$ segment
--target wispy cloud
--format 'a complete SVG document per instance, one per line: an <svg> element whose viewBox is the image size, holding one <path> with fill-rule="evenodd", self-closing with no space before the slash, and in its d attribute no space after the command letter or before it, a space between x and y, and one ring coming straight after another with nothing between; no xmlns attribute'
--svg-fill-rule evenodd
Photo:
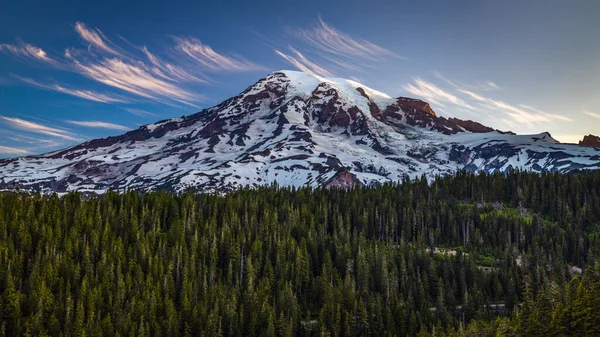
<svg viewBox="0 0 600 337"><path fill-rule="evenodd" d="M400 56L387 49L363 39L358 39L344 33L327 24L320 18L317 26L310 29L298 29L297 33L306 42L324 52L334 54L345 57L355 57L367 59L375 61L385 57L398 57Z"/></svg>
<svg viewBox="0 0 600 337"><path fill-rule="evenodd" d="M79 22L74 27L82 38L103 51L120 56L120 58L108 57L90 57L74 49L67 49L64 56L73 62L72 70L91 79L106 85L123 90L129 93L162 103L169 104L169 100L196 107L196 103L205 99L202 95L193 93L182 85L183 82L205 82L204 80L184 69L164 61L156 55L150 52L147 47L140 48L150 64L142 60L129 57L109 45L108 39L97 29L88 29L83 23Z"/></svg>
<svg viewBox="0 0 600 337"><path fill-rule="evenodd" d="M447 78L438 72L434 72L435 76L446 84L452 87L451 91L463 96L463 98L443 90L431 83L418 79L415 80L416 86L410 85L405 86L404 89L413 94L426 99L435 104L442 104L449 102L461 107L468 107L471 111L481 113L488 113L487 119L495 120L508 126L518 128L525 125L529 126L542 123L547 123L557 121L572 121L572 119L562 115L549 113L525 104L514 105L500 100L493 99L475 91L484 91L501 90L500 86L491 81L477 84L466 84L453 80Z"/></svg>
<svg viewBox="0 0 600 337"><path fill-rule="evenodd" d="M176 37L175 39L177 43L175 49L182 54L187 56L198 63L207 70L214 71L245 71L262 70L263 68L238 56L228 55L221 54L215 51L209 46L194 38L180 38Z"/></svg>
<svg viewBox="0 0 600 337"><path fill-rule="evenodd" d="M19 148L4 146L0 145L0 154L20 155L26 155L30 153L28 150Z"/></svg>
<svg viewBox="0 0 600 337"><path fill-rule="evenodd" d="M585 114L592 117L600 119L600 114L590 111L586 110L585 109L584 114Z"/></svg>
<svg viewBox="0 0 600 337"><path fill-rule="evenodd" d="M93 101L97 102L106 103L123 103L127 102L125 99L118 97L96 92L89 90L83 90L68 88L64 86L58 84L54 84L50 85L40 83L31 79L15 76L17 78L23 82L46 90L50 90Z"/></svg>
<svg viewBox="0 0 600 337"><path fill-rule="evenodd" d="M62 142L51 139L45 139L34 137L27 136L20 132L14 132L8 131L8 136L6 134L6 139L16 142L29 145L27 151L32 152L38 149L44 149L48 148L55 147L62 145ZM5 130L4 134L7 133Z"/></svg>
<svg viewBox="0 0 600 337"><path fill-rule="evenodd" d="M458 90L472 99L480 103L483 107L490 108L494 110L498 110L508 115L513 119L525 124L531 125L536 123L549 122L558 120L567 121L572 121L572 119L561 115L548 113L527 105L523 105L515 106L502 101L492 99L467 90Z"/></svg>
<svg viewBox="0 0 600 337"><path fill-rule="evenodd" d="M347 59L333 55L327 55L322 53L317 56L323 59L323 62L326 63L328 68L351 72L353 73L358 72L363 72L367 68L372 68L377 62L370 63L366 61Z"/></svg>
<svg viewBox="0 0 600 337"><path fill-rule="evenodd" d="M0 130L0 138L7 142L11 142L10 145L5 147L18 150L19 151L14 151L7 149L4 151L0 150L0 154L14 156L31 154L44 152L51 148L55 148L65 146L67 141L61 138L49 137L46 135L35 136L23 131L22 129L17 128L13 130L7 127L2 127Z"/></svg>
<svg viewBox="0 0 600 337"><path fill-rule="evenodd" d="M139 63L135 64L125 62L119 59L113 58L107 58L90 62L82 61L75 61L75 68L81 74L100 83L123 90L136 95L160 102L165 104L165 99L173 100L191 106L197 106L193 103L204 99L203 95L195 94L168 80L158 77L146 68L145 65Z"/></svg>
<svg viewBox="0 0 600 337"><path fill-rule="evenodd" d="M315 65L319 68L324 69L337 69L343 71L349 71L353 72L364 71L364 68L372 67L385 60L394 59L403 59L405 58L385 48L364 39L357 38L349 35L337 29L326 23L320 16L317 25L307 29L297 28L287 28L289 34L297 39L297 43L309 48L299 51L291 47L290 49L294 55L288 55L280 51L280 49L274 48L276 53L301 70L307 69L317 73L310 65ZM307 54L310 54L311 61L303 60ZM315 59L317 59L321 65L317 65Z"/></svg>
<svg viewBox="0 0 600 337"><path fill-rule="evenodd" d="M537 113L543 115L551 115L541 110L536 108L529 105L521 104L517 105L521 108L523 108ZM572 119L565 116L560 115L556 115L556 119L561 119L565 121L572 121Z"/></svg>
<svg viewBox="0 0 600 337"><path fill-rule="evenodd" d="M503 90L499 85L492 81L487 81L482 83L474 84L467 84L452 80L447 78L439 72L435 71L433 73L437 78L442 80L453 87L456 88L468 90L490 91L495 90Z"/></svg>
<svg viewBox="0 0 600 337"><path fill-rule="evenodd" d="M72 133L68 131L63 129L55 128L25 120L19 118L15 118L0 116L0 118L13 127L33 133L42 134L67 140L74 141L79 141L80 139L76 138Z"/></svg>
<svg viewBox="0 0 600 337"><path fill-rule="evenodd" d="M176 80L194 82L207 83L207 81L189 72L183 68L166 62L150 52L145 45L142 50L154 68L152 69L155 74L169 80L176 81Z"/></svg>
<svg viewBox="0 0 600 337"><path fill-rule="evenodd" d="M413 78L414 84L408 84L403 87L403 89L412 94L432 103L445 107L447 102L464 108L473 110L474 107L458 97L440 88L432 83L419 78Z"/></svg>
<svg viewBox="0 0 600 337"><path fill-rule="evenodd" d="M275 53L286 60L295 67L304 72L316 75L323 76L332 76L332 73L326 69L309 60L303 55L292 47L289 47L290 51L294 54L294 56L286 54L278 50L275 50Z"/></svg>
<svg viewBox="0 0 600 337"><path fill-rule="evenodd" d="M464 90L461 89L460 91L471 99L482 102L488 101L488 98L485 97L470 91Z"/></svg>
<svg viewBox="0 0 600 337"><path fill-rule="evenodd" d="M496 90L501 90L502 88L495 83L496 82L488 81L489 82L485 83L489 88Z"/></svg>
<svg viewBox="0 0 600 337"><path fill-rule="evenodd" d="M9 53L21 58L26 59L31 59L46 62L52 64L57 64L57 61L49 57L46 52L42 49L33 45L26 43L21 43L17 45L5 44L0 44L0 51L5 53Z"/></svg>
<svg viewBox="0 0 600 337"><path fill-rule="evenodd" d="M75 30L84 41L88 42L92 46L104 52L119 56L123 56L122 53L117 50L116 51L116 47L111 47L112 43L105 37L99 29L91 29L87 28L85 24L81 22L76 22L75 26Z"/></svg>
<svg viewBox="0 0 600 337"><path fill-rule="evenodd" d="M53 64L57 69L70 71L102 84L127 92L127 96L116 96L85 89L74 89L60 84L45 84L26 78L24 82L46 90L51 90L102 103L127 103L133 101L129 97L133 95L164 104L177 106L181 103L190 106L197 107L198 102L207 100L203 95L196 93L192 83L206 84L210 82L202 72L263 70L263 68L237 55L218 53L209 46L193 38L175 38L175 45L161 54L151 52L149 48L136 46L122 38L118 41L128 44L124 48L113 42L98 29L86 26L83 22L76 22L73 29L88 46L87 51L70 47L65 50L63 58L50 58L42 49L28 44L12 45L0 44L0 52L10 53L22 58L33 59Z"/></svg>
<svg viewBox="0 0 600 337"><path fill-rule="evenodd" d="M142 117L156 117L157 115L157 114L140 109L136 108L125 108L124 110L134 115Z"/></svg>
<svg viewBox="0 0 600 337"><path fill-rule="evenodd" d="M127 131L131 130L130 128L117 124L99 121L80 121L68 120L65 122L75 125L92 128L99 128L115 130Z"/></svg>

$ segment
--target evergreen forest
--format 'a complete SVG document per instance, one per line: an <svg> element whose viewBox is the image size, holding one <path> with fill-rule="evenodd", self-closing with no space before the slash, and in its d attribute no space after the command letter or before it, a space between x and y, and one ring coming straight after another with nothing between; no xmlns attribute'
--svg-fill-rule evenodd
<svg viewBox="0 0 600 337"><path fill-rule="evenodd" d="M600 172L571 174L516 172L492 174L460 173L428 182L424 177L398 184L348 190L268 187L241 190L223 195L157 192L109 192L100 196L72 193L60 196L9 192L0 194L0 336L330 336L600 336Z"/></svg>

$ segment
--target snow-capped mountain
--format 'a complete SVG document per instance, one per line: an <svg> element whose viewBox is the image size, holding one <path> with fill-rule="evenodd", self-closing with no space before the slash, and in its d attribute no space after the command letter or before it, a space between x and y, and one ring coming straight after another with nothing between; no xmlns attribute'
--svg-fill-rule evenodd
<svg viewBox="0 0 600 337"><path fill-rule="evenodd" d="M120 136L92 140L70 148L42 155L0 160L0 189L38 190L63 192L75 190L101 193L109 190L137 189L144 191L157 188L179 191L190 189L207 192L226 191L242 187L276 183L289 186L339 186L396 182L405 177L447 175L460 170L495 172L515 168L538 171L553 170L564 172L576 169L600 169L600 149L559 143L547 133L535 135L516 135L498 131L475 122L437 116L428 103L412 98L394 98L353 81L335 78L323 78L296 71L283 71L270 74L238 95L216 106L186 117L166 120L144 126Z"/></svg>

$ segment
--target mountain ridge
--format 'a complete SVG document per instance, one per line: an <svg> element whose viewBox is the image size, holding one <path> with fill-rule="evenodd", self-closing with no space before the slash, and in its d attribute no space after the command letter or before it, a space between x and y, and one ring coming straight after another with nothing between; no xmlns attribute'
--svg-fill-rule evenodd
<svg viewBox="0 0 600 337"><path fill-rule="evenodd" d="M584 136L584 137L580 142L579 140L579 145L594 147L600 147L600 137L591 134Z"/></svg>
<svg viewBox="0 0 600 337"><path fill-rule="evenodd" d="M225 192L246 186L250 187L273 183L289 186L347 186L397 182L408 177L452 174L461 169L480 172L501 172L511 169L566 172L576 169L600 169L600 150L576 145L560 144L547 133L535 135L516 135L499 131L476 122L438 116L425 101L404 97L394 98L354 81L336 78L325 78L294 71L278 71L270 74L239 94L215 106L185 117L169 119L146 125L122 135L92 140L64 149L41 155L0 160L0 189L16 189L64 192L73 190L100 193L109 189L122 190L131 188L145 191L158 188L176 191L191 189L203 192Z"/></svg>

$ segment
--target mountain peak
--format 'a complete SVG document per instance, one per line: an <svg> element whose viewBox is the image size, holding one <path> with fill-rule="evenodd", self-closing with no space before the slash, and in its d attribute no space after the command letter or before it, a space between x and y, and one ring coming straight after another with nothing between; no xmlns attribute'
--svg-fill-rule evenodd
<svg viewBox="0 0 600 337"><path fill-rule="evenodd" d="M600 137L590 134L585 136L584 136L583 140L580 141L579 144L580 145L600 148Z"/></svg>
<svg viewBox="0 0 600 337"><path fill-rule="evenodd" d="M117 190L134 189L145 191L157 188L178 191L189 189L205 192L223 192L247 186L253 187L276 182L280 185L343 188L360 185L398 182L408 177L447 175L462 169L480 172L503 172L512 168L540 171L600 168L600 150L565 144L556 145L549 134L522 136L502 134L476 122L438 116L426 101L404 97L394 98L355 81L337 78L327 78L294 71L273 72L237 95L217 105L189 116L169 119L146 125L119 136L93 140L62 150L38 156L0 160L0 189L14 189L65 192L74 190L101 193L109 189Z"/></svg>
<svg viewBox="0 0 600 337"><path fill-rule="evenodd" d="M533 138L536 141L541 140L546 142L555 144L559 144L560 142L554 138L552 136L549 132L546 131L539 134L539 135Z"/></svg>
<svg viewBox="0 0 600 337"><path fill-rule="evenodd" d="M419 99L403 97L397 97L397 103L403 108L402 110L407 112L410 111L419 111L430 115L434 117L438 117L431 107L429 103L426 102Z"/></svg>
<svg viewBox="0 0 600 337"><path fill-rule="evenodd" d="M330 77L324 77L299 71L287 70L281 70L268 75L266 81L280 81L283 77L289 82L289 86L288 90L290 95L299 95L305 97L311 96L315 90L320 86L326 88L331 88L337 91L339 95L356 103L365 103L368 101L374 102L384 109L388 104L393 104L395 100L390 96L356 81L344 78Z"/></svg>

